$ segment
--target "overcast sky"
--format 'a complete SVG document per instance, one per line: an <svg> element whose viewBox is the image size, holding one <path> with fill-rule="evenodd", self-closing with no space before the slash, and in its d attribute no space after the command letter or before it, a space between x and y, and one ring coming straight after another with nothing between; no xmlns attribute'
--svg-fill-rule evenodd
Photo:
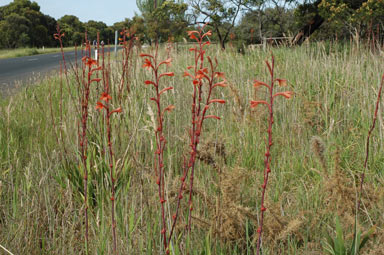
<svg viewBox="0 0 384 255"><path fill-rule="evenodd" d="M113 25L113 23L124 20L124 18L132 18L135 13L141 14L136 5L136 0L107 0L109 1L101 0L32 0L33 2L37 2L40 7L42 12L57 19L65 15L75 15L83 22L90 20L102 21L108 25ZM7 5L14 0L0 0L0 6Z"/></svg>

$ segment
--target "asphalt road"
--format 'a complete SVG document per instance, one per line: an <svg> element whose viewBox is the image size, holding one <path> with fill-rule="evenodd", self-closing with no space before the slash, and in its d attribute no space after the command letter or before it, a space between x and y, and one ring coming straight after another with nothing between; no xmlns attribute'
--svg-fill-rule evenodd
<svg viewBox="0 0 384 255"><path fill-rule="evenodd" d="M39 79L46 76L59 71L60 69L60 61L62 61L62 57L60 52L58 53L53 53L22 57L6 59L0 59L0 91L5 92L13 89L17 87L33 83ZM70 67L70 63L74 64L76 59L75 58L75 51L64 52L68 70ZM78 50L77 56L77 60L80 64L81 58L81 50ZM113 51L114 47L105 48L105 52L108 50Z"/></svg>

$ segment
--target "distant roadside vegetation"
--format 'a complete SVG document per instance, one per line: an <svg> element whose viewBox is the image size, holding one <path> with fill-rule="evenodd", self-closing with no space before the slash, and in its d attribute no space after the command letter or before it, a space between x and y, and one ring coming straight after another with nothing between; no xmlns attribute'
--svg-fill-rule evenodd
<svg viewBox="0 0 384 255"><path fill-rule="evenodd" d="M16 49L6 49L0 50L0 59L12 58L25 56L29 56L43 54L58 52L60 52L60 48L18 48ZM73 47L67 47L69 48L64 48L64 51L72 50L75 48Z"/></svg>
<svg viewBox="0 0 384 255"><path fill-rule="evenodd" d="M264 42L279 44L283 43L302 44L309 36L312 40L327 41L336 41L363 40L371 44L383 44L384 36L382 32L384 28L384 0L305 0L282 0L278 1L268 0L135 0L140 13L131 18L127 18L110 26L101 21L90 20L82 23L75 15L65 15L57 20L41 12L38 3L28 0L15 0L9 4L0 7L0 49L24 48L59 47L58 42L54 40L53 35L56 31L56 26L59 25L64 35L62 42L64 47L79 45L83 43L85 32L90 43L96 40L99 32L99 42L104 41L105 44L114 43L114 33L125 29L129 31L130 37L134 36L142 43L151 44L155 41L162 42L176 42L191 41L186 35L187 30L196 30L202 23L209 22L207 28L212 30L211 41L219 43L224 50L228 43L238 48L251 44L260 44Z"/></svg>

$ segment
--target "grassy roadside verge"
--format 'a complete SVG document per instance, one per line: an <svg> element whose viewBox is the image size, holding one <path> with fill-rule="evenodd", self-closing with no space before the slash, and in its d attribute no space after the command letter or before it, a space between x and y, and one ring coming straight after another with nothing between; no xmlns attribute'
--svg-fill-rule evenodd
<svg viewBox="0 0 384 255"><path fill-rule="evenodd" d="M44 54L54 53L59 52L61 51L59 47L57 48L45 48L44 50L41 48L28 48L8 49L1 49L0 52L0 59L14 58L18 57L29 56ZM64 48L64 51L70 51L75 50L75 47L68 47ZM108 47L113 47L111 46L105 46Z"/></svg>
<svg viewBox="0 0 384 255"><path fill-rule="evenodd" d="M276 107L274 132L276 139L273 151L272 175L269 189L263 254L322 254L322 245L326 231L333 234L335 214L340 216L345 234L352 231L356 179L362 167L365 137L370 123L378 85L384 66L381 58L365 50L327 51L320 45L312 48L272 49L277 61L278 77L286 78L296 94L290 101L282 102ZM65 85L61 97L59 77L52 77L42 81L39 85L23 90L18 94L0 102L0 179L0 244L16 254L83 254L83 219L81 174L78 166L77 137L76 88L70 96ZM189 241L194 250L191 254L252 254L257 223L254 216L257 207L262 177L262 173L266 111L262 108L250 109L248 100L265 98L265 91L251 87L254 79L268 80L263 60L269 57L269 52L257 51L244 55L212 49L209 53L219 58L220 70L225 72L229 85L224 92L217 95L227 100L225 107L214 108L216 114L224 119L219 122L208 122L200 163L197 168L196 201L192 233ZM121 104L124 112L113 119L116 162L124 162L125 168L119 168L117 219L120 254L157 254L160 246L159 238L158 201L152 163L153 147L153 105L149 100L152 91L143 83L148 79L148 73L142 69L142 60L135 57L130 75L130 92L124 95ZM103 161L103 130L102 119L94 107L99 99L96 83L90 95L89 150L91 181L90 254L111 254L109 212L109 181L105 176L108 170ZM181 157L187 150L188 135L184 126L189 120L190 109L184 105L190 100L191 85L182 75L190 62L191 54L186 50L169 53L174 60L168 71L174 71L176 76L166 82L176 90L166 95L169 102L177 107L166 119L168 147L165 154L169 200L174 200L175 187L179 182ZM377 233L369 242L364 254L382 254L384 240L383 195L383 146L382 119L379 128L373 135L372 151L364 201L364 214L360 216L361 229L366 230L373 225L377 226ZM113 66L111 85L119 84L119 66ZM178 228L178 235L183 236L183 221ZM76 80L70 76L70 87L76 87ZM180 243L175 243L175 250L185 244L180 237ZM161 60L168 55L163 49L160 53ZM111 97L117 102L115 86Z"/></svg>
<svg viewBox="0 0 384 255"><path fill-rule="evenodd" d="M41 48L19 48L17 49L4 49L0 50L0 59L14 58L19 57L28 56L51 53L60 52L60 48L45 48L44 50ZM65 50L63 51L70 51L76 49L73 47L68 47L63 49Z"/></svg>

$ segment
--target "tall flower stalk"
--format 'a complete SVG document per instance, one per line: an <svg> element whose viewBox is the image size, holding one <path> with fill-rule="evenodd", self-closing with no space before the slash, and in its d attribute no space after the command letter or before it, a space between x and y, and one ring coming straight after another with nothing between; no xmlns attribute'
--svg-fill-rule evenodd
<svg viewBox="0 0 384 255"><path fill-rule="evenodd" d="M197 42L196 46L189 50L194 53L194 65L187 68L189 70L184 72L184 76L192 79L193 88L191 114L192 112L191 123L191 127L189 131L190 141L190 154L188 160L184 160L183 173L177 199L176 213L172 217L172 227L168 238L170 242L175 229L176 223L178 219L181 201L183 197L183 192L186 188L186 180L189 174L189 198L188 202L189 208L187 231L190 232L193 207L193 191L195 165L198 147L203 128L204 120L211 118L220 120L220 117L213 115L206 114L213 103L225 104L225 100L221 99L212 99L213 90L217 87L226 87L224 73L217 71L218 63L217 59L212 60L209 56L205 58L205 46L210 45L210 42L205 40L211 35L211 30L205 33L203 32L205 25L197 31L189 31L188 34L191 39ZM206 58L208 62L207 66L204 65Z"/></svg>
<svg viewBox="0 0 384 255"><path fill-rule="evenodd" d="M273 143L272 129L274 122L274 101L278 96L282 96L286 98L290 98L294 94L290 91L280 92L275 93L275 84L277 83L281 86L287 86L287 81L283 79L275 79L274 74L274 57L272 56L271 63L267 61L266 62L270 75L271 79L269 84L256 80L253 85L256 87L263 86L267 88L268 92L268 96L267 100L255 101L251 101L251 107L253 108L261 104L266 105L268 109L269 114L268 121L267 138L266 151L264 161L264 180L262 186L262 191L260 213L259 222L259 226L257 230L258 235L257 248L257 255L261 254L260 253L261 241L263 226L264 214L267 208L265 206L265 197L269 176L271 172L271 150Z"/></svg>
<svg viewBox="0 0 384 255"><path fill-rule="evenodd" d="M364 161L363 172L361 173L360 182L359 192L359 196L357 204L357 210L356 214L357 214L360 208L364 182L365 178L365 174L367 170L368 166L369 153L370 141L371 134L373 131L375 127L379 108L382 91L382 90L384 83L384 74L381 79L381 81L377 97L376 103L372 124L368 132L366 143L365 159Z"/></svg>
<svg viewBox="0 0 384 255"><path fill-rule="evenodd" d="M93 82L98 82L102 79L98 78L92 78L92 75L97 71L101 70L101 67L97 66L97 61L88 56L82 57L83 65L83 74L87 73L86 74L86 79L82 78L81 101L81 129L79 137L80 139L79 146L80 144L80 154L84 172L83 179L84 177L84 195L85 213L84 211L85 219L85 247L88 254L89 241L88 218L88 193L87 195L88 187L88 179L87 156L87 147L88 143L87 136L87 127L89 104L90 88ZM89 41L86 46L89 51L90 51Z"/></svg>
<svg viewBox="0 0 384 255"><path fill-rule="evenodd" d="M120 102L122 100L123 90L125 85L126 85L127 93L131 92L130 91L129 71L132 64L133 50L134 44L137 39L137 38L134 31L130 31L130 30L125 29L119 34L123 37L119 39L120 43L119 43L122 47L122 73L119 88L118 87L119 98Z"/></svg>
<svg viewBox="0 0 384 255"><path fill-rule="evenodd" d="M120 107L116 109L112 110L110 100L113 98L110 96L109 75L109 71L103 68L103 75L104 79L103 80L104 90L101 95L99 101L97 102L96 109L101 110L105 109L105 123L107 131L107 143L109 158L109 165L111 185L111 198L110 196L111 204L111 223L112 227L113 249L113 254L117 255L117 245L116 230L115 207L115 191L116 181L115 177L113 152L112 141L112 137L111 118L112 114L117 113L122 113L122 108ZM104 59L103 61L103 67L104 65Z"/></svg>
<svg viewBox="0 0 384 255"><path fill-rule="evenodd" d="M148 54L140 54L140 56L144 58L144 62L143 67L151 71L154 79L152 80L146 80L144 84L153 86L155 92L155 96L149 99L155 102L157 111L156 112L157 118L155 134L156 145L156 149L154 157L154 167L156 174L157 178L156 182L158 186L159 199L161 210L161 234L164 250L169 252L168 248L167 235L167 228L165 216L165 207L164 203L166 202L165 195L165 185L164 162L164 150L167 142L164 133L164 116L166 112L170 112L174 109L174 105L169 105L164 108L161 103L161 96L164 92L174 89L171 86L161 89L160 85L160 81L164 77L168 76L169 77L174 76L174 72L168 72L160 73L159 69L163 65L170 65L172 60L168 59L159 63L158 64L157 57L157 48L155 56Z"/></svg>

